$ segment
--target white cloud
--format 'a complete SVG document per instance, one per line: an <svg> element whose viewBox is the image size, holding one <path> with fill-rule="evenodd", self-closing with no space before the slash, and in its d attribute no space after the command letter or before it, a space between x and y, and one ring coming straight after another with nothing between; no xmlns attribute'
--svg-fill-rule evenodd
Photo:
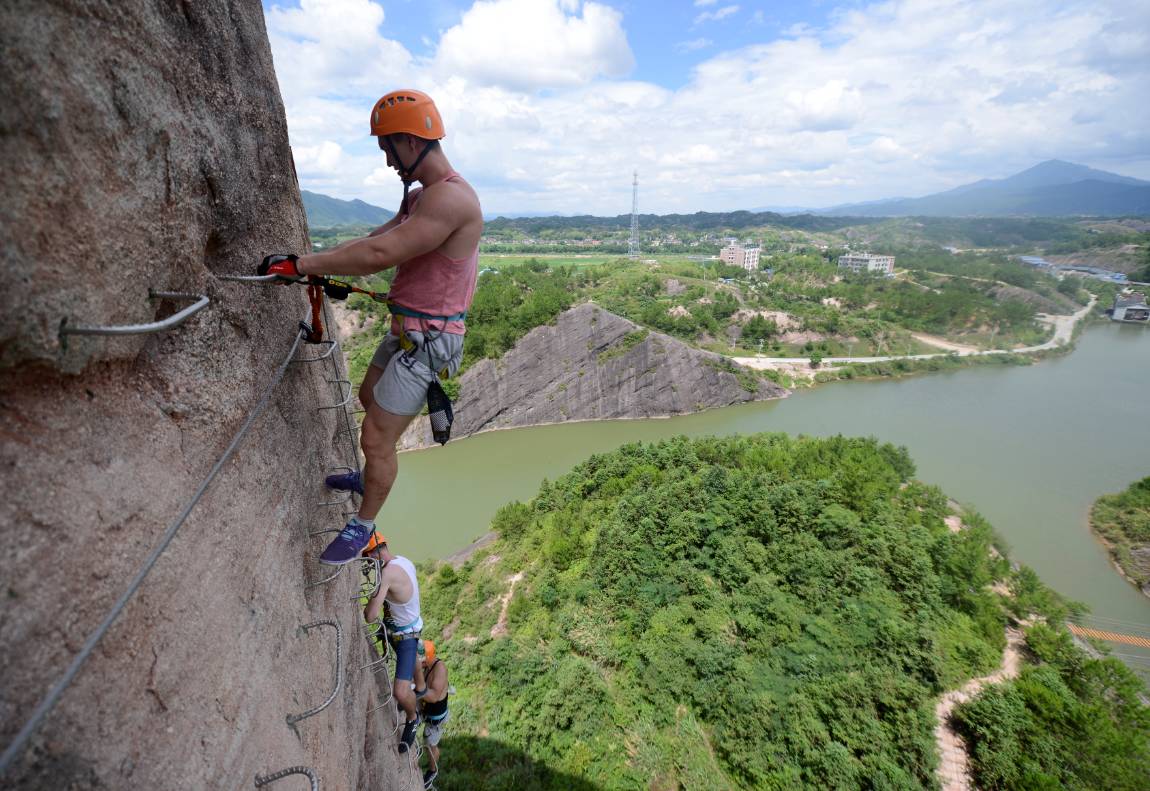
<svg viewBox="0 0 1150 791"><path fill-rule="evenodd" d="M712 45L713 41L707 38L697 38L692 40L680 42L675 45L676 51L680 53L688 53L702 49Z"/></svg>
<svg viewBox="0 0 1150 791"><path fill-rule="evenodd" d="M415 76L412 56L399 42L385 38L380 32L385 16L383 7L372 0L301 0L299 8L271 7L266 14L267 27L282 93L287 104L329 96L345 96L367 89L378 91L380 85L392 85Z"/></svg>
<svg viewBox="0 0 1150 791"><path fill-rule="evenodd" d="M621 77L633 68L634 60L623 29L621 13L607 6L593 2L580 3L576 0L479 0L465 13L460 23L443 34L435 59L437 74L461 77L473 83L531 90L584 84L598 77Z"/></svg>
<svg viewBox="0 0 1150 791"><path fill-rule="evenodd" d="M796 128L818 131L829 131L849 128L860 119L863 104L859 90L850 86L846 80L836 78L809 90L791 90L785 100L793 115Z"/></svg>
<svg viewBox="0 0 1150 791"><path fill-rule="evenodd" d="M305 177L312 176L324 177L341 167L343 150L339 144L332 141L324 141L315 146L294 146L293 152L297 173Z"/></svg>
<svg viewBox="0 0 1150 791"><path fill-rule="evenodd" d="M713 11L703 12L695 17L693 25L698 25L710 21L718 21L738 12L741 7L738 5L728 5Z"/></svg>
<svg viewBox="0 0 1150 791"><path fill-rule="evenodd" d="M620 78L631 58L619 13L590 2L537 0L518 28L504 15L523 0L481 0L441 37L435 56L423 61L389 38L382 8L366 0L307 0L299 10L268 12L269 27L302 186L345 198L358 197L383 206L396 206L402 189L367 135L367 113L381 91L406 84L425 89L437 100L449 131L445 148L454 165L477 187L486 211L543 211L616 214L629 210L631 170L638 168L643 211L725 210L777 203L820 205L936 191L984 177L1003 176L1053 156L1150 178L1150 105L1143 96L1150 79L1150 5L1099 0L897 0L846 11L825 28L797 27L781 38L717 55L698 64L686 84L672 89ZM490 43L481 37L499 19L512 27ZM353 26L313 17L338 12L357 19ZM318 47L311 60L299 60L301 45Z"/></svg>
<svg viewBox="0 0 1150 791"><path fill-rule="evenodd" d="M708 6L713 5L719 1L717 0L694 0L694 7L704 7Z"/></svg>

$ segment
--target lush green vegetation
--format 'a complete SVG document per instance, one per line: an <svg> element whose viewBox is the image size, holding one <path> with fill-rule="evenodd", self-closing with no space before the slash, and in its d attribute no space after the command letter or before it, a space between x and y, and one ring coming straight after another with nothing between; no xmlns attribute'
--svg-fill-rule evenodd
<svg viewBox="0 0 1150 791"><path fill-rule="evenodd" d="M1040 664L1024 667L1018 679L985 689L977 698L957 710L954 717L969 746L975 783L980 789L1011 791L1143 791L1150 780L1150 709L1139 698L1147 689L1128 668L1115 658L1090 659L1074 646L1068 634L1039 623L1027 631L1027 646Z"/></svg>
<svg viewBox="0 0 1150 791"><path fill-rule="evenodd" d="M457 734L489 736L526 753L537 765L586 779L600 788L934 789L933 705L938 693L997 666L1003 644L1004 608L988 584L1008 574L1007 561L990 553L992 533L985 521L968 514L968 529L952 533L942 521L951 512L943 492L912 480L914 466L904 450L865 439L761 436L631 445L591 459L554 483L545 483L532 503L507 505L493 522L501 539L457 570L442 565L424 584L425 618L438 635L457 687L452 726ZM468 769L491 761L470 753L453 755L442 788L508 788ZM560 788L548 775L518 775L519 787ZM513 575L519 575L502 624L499 615Z"/></svg>
<svg viewBox="0 0 1150 791"><path fill-rule="evenodd" d="M964 256L935 259L934 253L906 255L908 265L918 265L899 280L841 273L829 254L777 254L770 259L771 271L753 272L680 256L663 256L656 262L615 258L608 263L571 265L532 256L521 263L491 267L486 259L470 314L462 373L479 359L500 357L533 328L551 322L570 306L589 299L641 325L635 343L651 328L713 351L735 355L767 354L808 360L845 355L921 354L939 351L913 338L911 331L933 333L983 347L1041 343L1049 333L1034 321L1035 308L1024 301L995 294L993 290L1009 282L1022 293L1036 296L1044 290L1059 298L1053 280L1006 259ZM345 342L353 380L358 381L390 325L385 306L354 294L347 303L365 322L366 330ZM847 372L834 378L904 373L905 369L938 370L953 365L942 359L923 364L904 362L899 369ZM386 292L392 272L365 279L366 288ZM957 276L945 271L962 268L948 258L965 258L974 274ZM746 374L743 386L754 392L759 375L777 378L777 374ZM445 385L450 395L458 395L458 377Z"/></svg>
<svg viewBox="0 0 1150 791"><path fill-rule="evenodd" d="M1102 496L1095 501L1091 513L1091 526L1106 542L1112 555L1125 575L1139 586L1150 585L1150 476L1133 483L1122 493Z"/></svg>
<svg viewBox="0 0 1150 791"><path fill-rule="evenodd" d="M792 218L736 213L659 219L645 225L657 257L632 260L611 255L600 246L593 251L550 256L485 252L481 259L482 274L470 318L463 371L479 359L498 357L534 327L553 321L562 310L588 299L651 330L664 332L705 349L735 356L760 354L808 360L837 356L908 355L939 351L914 335L921 332L984 349L1035 345L1049 339L1050 329L1034 320L1037 312L1071 312L1090 297L1080 286L1099 292L1105 284L1073 278L1061 281L1017 261L1008 251L1031 251L1034 245L1140 239L1139 233L1114 222L1099 228L1063 220L971 219L884 220L852 225L843 218ZM610 218L538 218L489 222L484 251L493 239L503 239L498 249L533 249L525 240L558 239L565 233L591 242L614 227ZM353 377L360 377L388 327L386 309L359 296L349 301L369 330L347 344ZM896 255L900 275L894 279L844 273L835 262L847 246L871 245ZM762 244L761 270L750 273L709 259L730 232ZM315 243L330 246L366 229L315 230ZM997 248L963 252L938 246L944 242L967 244L972 241ZM367 278L367 287L385 291L391 274ZM943 360L923 367L932 371L951 365ZM447 383L448 393L458 393L458 380ZM693 250L694 256L667 252L679 248Z"/></svg>

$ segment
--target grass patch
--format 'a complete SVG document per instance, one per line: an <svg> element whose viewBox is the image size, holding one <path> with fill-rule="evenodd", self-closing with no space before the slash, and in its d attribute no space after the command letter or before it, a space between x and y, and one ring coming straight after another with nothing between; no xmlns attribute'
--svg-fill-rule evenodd
<svg viewBox="0 0 1150 791"><path fill-rule="evenodd" d="M642 328L627 334L616 344L600 353L597 357L597 361L601 365L610 360L621 356L632 348L645 340L649 335L649 330Z"/></svg>

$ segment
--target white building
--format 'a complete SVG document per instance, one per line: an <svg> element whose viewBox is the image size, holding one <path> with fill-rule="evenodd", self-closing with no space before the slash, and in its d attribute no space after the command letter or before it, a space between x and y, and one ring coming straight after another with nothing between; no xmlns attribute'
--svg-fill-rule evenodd
<svg viewBox="0 0 1150 791"><path fill-rule="evenodd" d="M875 255L868 252L860 253L847 252L838 259L839 268L846 268L855 273L863 271L882 274L888 277L894 277L894 256Z"/></svg>
<svg viewBox="0 0 1150 791"><path fill-rule="evenodd" d="M720 258L726 265L741 267L748 271L757 271L759 263L761 248L750 248L732 243L721 249Z"/></svg>

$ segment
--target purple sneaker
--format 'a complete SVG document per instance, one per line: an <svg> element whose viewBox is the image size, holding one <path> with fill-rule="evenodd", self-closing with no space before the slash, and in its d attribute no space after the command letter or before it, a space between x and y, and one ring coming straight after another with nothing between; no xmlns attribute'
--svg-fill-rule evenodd
<svg viewBox="0 0 1150 791"><path fill-rule="evenodd" d="M356 559L369 542L372 532L370 527L351 521L345 527L323 552L320 557L320 563L332 565L342 565Z"/></svg>
<svg viewBox="0 0 1150 791"><path fill-rule="evenodd" d="M347 473L330 475L325 478L325 485L329 488L340 491L352 491L361 496L364 492L362 482L361 473L358 471L352 471Z"/></svg>

